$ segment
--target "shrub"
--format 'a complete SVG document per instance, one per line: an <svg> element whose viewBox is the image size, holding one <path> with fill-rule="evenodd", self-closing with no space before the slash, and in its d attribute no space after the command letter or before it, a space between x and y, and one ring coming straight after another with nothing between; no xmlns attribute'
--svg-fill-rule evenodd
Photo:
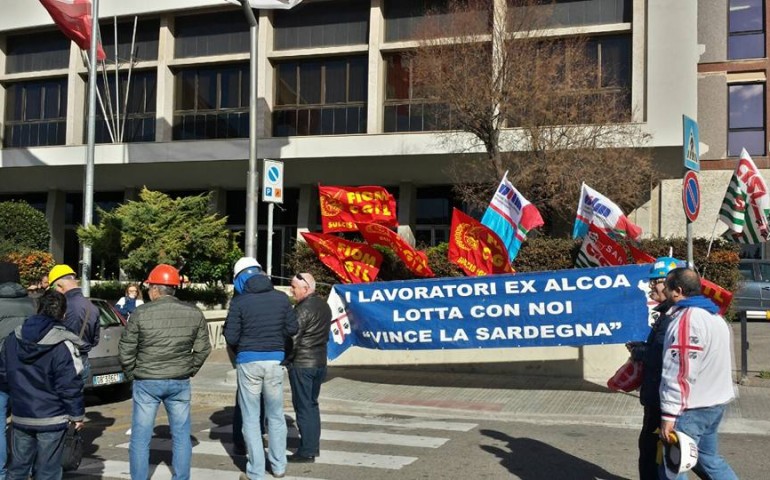
<svg viewBox="0 0 770 480"><path fill-rule="evenodd" d="M50 253L44 251L32 250L28 250L24 252L11 252L1 256L0 257L3 261L7 261L15 264L18 266L22 285L26 287L38 284L41 278L49 272L51 268L55 265L55 261Z"/></svg>
<svg viewBox="0 0 770 480"><path fill-rule="evenodd" d="M0 203L0 256L13 252L24 252L32 250L43 251L49 250L50 234L47 221L44 214L22 201L9 201Z"/></svg>

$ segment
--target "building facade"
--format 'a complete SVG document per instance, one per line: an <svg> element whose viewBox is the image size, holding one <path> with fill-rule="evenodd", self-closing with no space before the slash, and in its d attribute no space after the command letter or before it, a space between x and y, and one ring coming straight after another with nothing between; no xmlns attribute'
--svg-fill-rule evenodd
<svg viewBox="0 0 770 480"><path fill-rule="evenodd" d="M425 3L412 0L307 0L291 11L258 11L258 157L284 160L286 201L276 212L273 272L282 272L281 259L302 230L319 230L317 185L383 185L398 198L399 233L417 243L434 244L447 239L454 199L447 170L448 161L482 151L461 138L454 143L445 142L446 114L412 95L409 65L401 54L416 46L415 31L425 13ZM105 210L136 196L143 186L181 196L213 191L212 207L226 216L233 231L244 231L248 150L249 30L240 7L218 0L156 0L152 2L100 2L101 36L110 61L99 82L117 83L111 90L129 91L128 98L101 98L107 112L122 111L125 119L116 129L98 113L94 203ZM598 68L625 72L619 80L630 92L628 117L650 135L656 166L665 176L682 178L682 114L700 119L703 167L729 173L737 143L750 143L759 167L767 167L765 78L767 69L764 0L667 1L663 0L556 0L550 35L589 34ZM0 0L0 96L0 200L23 199L45 212L52 230L52 251L57 260L77 264L79 246L74 231L82 218L87 70L80 50L56 30L45 10L35 1ZM665 182L652 191L651 201L633 213L637 222L652 235L683 235L683 224L667 217L672 208ZM266 207L259 203L257 257L266 258ZM135 16L137 21L134 65L129 67ZM749 108L734 117L732 109ZM711 207L704 200L703 216Z"/></svg>

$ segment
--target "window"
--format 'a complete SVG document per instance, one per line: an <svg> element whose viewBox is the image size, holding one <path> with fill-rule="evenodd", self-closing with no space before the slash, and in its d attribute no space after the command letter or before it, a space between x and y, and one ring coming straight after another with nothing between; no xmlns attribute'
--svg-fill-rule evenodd
<svg viewBox="0 0 770 480"><path fill-rule="evenodd" d="M328 46L345 45L368 44L368 38L369 2L347 0L332 3L328 2L320 4L301 4L289 11L276 10L274 15L275 43L275 50L281 50L299 48L312 48Z"/></svg>
<svg viewBox="0 0 770 480"><path fill-rule="evenodd" d="M6 73L14 73L60 69L68 68L71 41L58 31L12 36L7 37L6 60Z"/></svg>
<svg viewBox="0 0 770 480"><path fill-rule="evenodd" d="M740 156L742 148L746 148L750 155L765 155L766 151L765 142L765 85L761 83L751 84L732 84L728 86L728 107L729 111L728 126L728 156Z"/></svg>
<svg viewBox="0 0 770 480"><path fill-rule="evenodd" d="M8 148L37 146L60 145L65 144L67 96L67 79L50 79L48 80L13 83L8 85L6 91L6 118L3 141L3 145Z"/></svg>
<svg viewBox="0 0 770 480"><path fill-rule="evenodd" d="M277 95L273 117L274 136L340 134L364 133L366 129L367 73L367 58L363 57L337 58L281 63L277 65Z"/></svg>
<svg viewBox="0 0 770 480"><path fill-rule="evenodd" d="M175 58L184 58L249 52L250 38L249 25L242 10L238 9L231 12L217 13L210 13L202 15L177 17L175 21Z"/></svg>
<svg viewBox="0 0 770 480"><path fill-rule="evenodd" d="M97 103L96 116L96 143L124 142L151 142L155 140L156 110L156 71L143 72L133 71L129 86L127 72L122 72L119 77L120 87L120 125L116 126L113 121L108 125L101 108ZM115 118L117 114L115 104L115 80L114 73L108 73L107 83L109 87L105 90L104 77L100 76L97 80L97 87L104 101L111 99L111 105L104 104L108 118ZM126 92L127 88L129 95L126 101Z"/></svg>
<svg viewBox="0 0 770 480"><path fill-rule="evenodd" d="M415 39L425 20L426 14L430 12L433 19L439 24L448 24L453 21L453 17L461 14L447 12L447 8L450 3L449 0L385 0L384 8L385 30L385 41L390 42L410 40ZM469 28L478 29L478 33L484 33L484 29L491 26L491 10L479 10L472 13L464 14L462 19L456 21L457 25ZM487 33L491 33L491 29L487 28ZM481 3L476 3L481 7Z"/></svg>
<svg viewBox="0 0 770 480"><path fill-rule="evenodd" d="M728 59L765 58L764 10L764 0L729 0L729 26L728 49Z"/></svg>
<svg viewBox="0 0 770 480"><path fill-rule="evenodd" d="M429 101L415 97L414 81L412 75L412 61L399 53L386 57L386 93L384 115L385 115L384 132L424 131L443 130L451 129L451 111L448 105Z"/></svg>
<svg viewBox="0 0 770 480"><path fill-rule="evenodd" d="M135 42L135 60L156 60L158 55L158 43L160 23L158 19L138 19ZM134 21L118 22L118 63L127 63L131 56L131 46L134 35ZM115 51L115 26L113 22L100 24L100 31L103 47L109 61L114 61Z"/></svg>
<svg viewBox="0 0 770 480"><path fill-rule="evenodd" d="M533 18L537 18L541 15L545 16L545 26L550 28L571 27L620 23L630 23L632 19L632 0L537 0L538 5L531 14ZM508 0L509 9L508 14L509 20L520 14L521 10L527 7L520 7L521 0Z"/></svg>
<svg viewBox="0 0 770 480"><path fill-rule="evenodd" d="M226 138L239 138L248 137L249 117L249 70L247 64L235 64L228 66L204 67L182 70L176 74L174 128L173 139L178 140Z"/></svg>

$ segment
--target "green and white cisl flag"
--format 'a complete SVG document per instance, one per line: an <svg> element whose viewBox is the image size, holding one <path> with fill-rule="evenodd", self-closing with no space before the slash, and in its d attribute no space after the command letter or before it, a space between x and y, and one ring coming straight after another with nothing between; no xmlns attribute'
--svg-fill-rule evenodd
<svg viewBox="0 0 770 480"><path fill-rule="evenodd" d="M770 215L770 195L765 181L747 151L743 149L738 163L728 186L726 194L719 212L719 217L728 227L734 240L739 243L752 244L767 242L770 237L770 225L767 220Z"/></svg>
<svg viewBox="0 0 770 480"><path fill-rule="evenodd" d="M247 0L249 4L252 8L263 9L290 9L299 4L303 0ZM239 0L225 0L231 3L240 5L243 3Z"/></svg>

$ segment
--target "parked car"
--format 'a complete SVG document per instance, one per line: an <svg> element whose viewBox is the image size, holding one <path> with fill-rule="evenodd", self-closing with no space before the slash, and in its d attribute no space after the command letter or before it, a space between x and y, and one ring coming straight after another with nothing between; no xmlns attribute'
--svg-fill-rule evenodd
<svg viewBox="0 0 770 480"><path fill-rule="evenodd" d="M101 326L99 343L88 354L91 367L91 372L85 383L85 389L100 389L104 387L124 386L129 383L124 374L120 365L118 348L121 335L125 329L126 321L117 311L109 301L91 298L91 302L99 309Z"/></svg>
<svg viewBox="0 0 770 480"><path fill-rule="evenodd" d="M736 311L746 311L746 310L770 312L770 260L741 259L739 263L739 270L742 276L742 280L738 289L735 294L733 302Z"/></svg>

